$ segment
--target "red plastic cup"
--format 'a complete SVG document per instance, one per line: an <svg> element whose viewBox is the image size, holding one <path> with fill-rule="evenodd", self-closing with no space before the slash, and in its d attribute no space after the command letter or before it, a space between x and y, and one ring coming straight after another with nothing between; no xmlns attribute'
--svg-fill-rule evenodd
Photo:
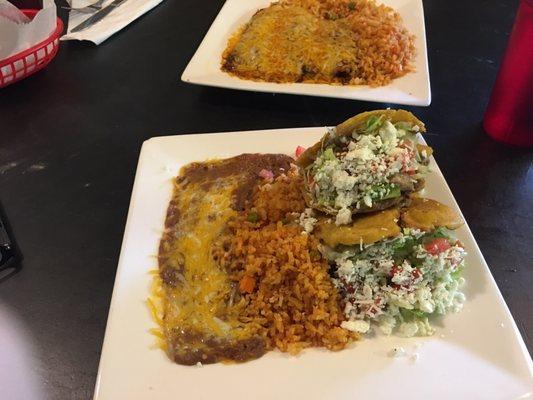
<svg viewBox="0 0 533 400"><path fill-rule="evenodd" d="M501 65L483 121L483 126L488 135L499 141L518 146L533 147L533 0L521 0L506 52L502 60Z"/></svg>

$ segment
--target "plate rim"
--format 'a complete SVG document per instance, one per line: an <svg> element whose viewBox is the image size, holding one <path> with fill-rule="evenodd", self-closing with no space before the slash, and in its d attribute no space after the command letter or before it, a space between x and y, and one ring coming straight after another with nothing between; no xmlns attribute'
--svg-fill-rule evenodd
<svg viewBox="0 0 533 400"><path fill-rule="evenodd" d="M228 135L237 136L252 134L266 135L271 134L286 134L292 131L308 131L313 134L328 127L314 127L303 127L268 129L237 131L210 132L202 133L196 132L173 135L151 137L143 142L140 151L126 220L123 238L121 245L106 324L99 363L93 398L98 400L100 384L102 377L103 360L106 353L106 349L109 345L109 329L111 322L115 317L116 308L118 288L122 277L126 270L124 263L124 255L127 250L128 238L131 233L132 217L136 207L134 203L135 198L142 191L140 178L144 171L143 166L147 161L148 147L157 142L187 138ZM441 176L446 190L450 193L452 204L462 217L466 228L475 246L486 276L491 282L495 291L490 290L497 296L499 304L503 307L507 320L512 325L513 335L520 350L530 375L533 379L533 361L517 325L485 259L462 211L437 162L432 155L434 162L434 173Z"/></svg>

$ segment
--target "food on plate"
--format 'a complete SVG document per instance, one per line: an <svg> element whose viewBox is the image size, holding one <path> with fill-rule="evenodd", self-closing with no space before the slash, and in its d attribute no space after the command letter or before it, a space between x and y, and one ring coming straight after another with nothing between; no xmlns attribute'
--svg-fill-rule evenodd
<svg viewBox="0 0 533 400"><path fill-rule="evenodd" d="M230 39L222 57L222 70L244 79L274 82L296 82L378 86L387 84L392 80L414 70L413 61L416 54L413 35L404 27L401 16L392 8L378 4L373 0L282 0L256 12L247 24L239 29Z"/></svg>
<svg viewBox="0 0 533 400"><path fill-rule="evenodd" d="M420 132L425 132L425 125L408 111L391 109L367 112L354 116L331 130L317 143L302 153L297 162L304 177L305 197L309 207L335 216L337 225L351 223L352 215L386 209L405 201L410 193L418 191L424 187L424 178L428 171L429 158L432 153L431 147L418 143L416 135Z"/></svg>
<svg viewBox="0 0 533 400"><path fill-rule="evenodd" d="M209 363L225 360L243 361L260 356L266 351L265 339L257 334L253 326L240 320L242 303L230 301L235 288L228 275L213 258L211 252L215 242L226 229L228 221L245 208L261 178L257 175L263 170L270 170L274 177L289 169L291 160L289 156L268 154L246 154L229 159L190 164L183 168L175 183L173 196L168 207L164 231L160 244L158 258L160 275L156 279L156 295L152 303L155 314L159 321L162 344L171 359L180 364L192 365L198 362Z"/></svg>
<svg viewBox="0 0 533 400"><path fill-rule="evenodd" d="M456 229L463 224L461 217L453 210L451 208L444 205L433 200L419 197L411 197L411 206L402 213L402 223L405 227L428 231L443 227L450 229Z"/></svg>
<svg viewBox="0 0 533 400"><path fill-rule="evenodd" d="M355 332L366 333L374 323L385 335L395 331L401 336L430 335L435 331L428 321L428 316L457 312L462 308L465 297L459 290L464 280L460 275L465 266L466 253L462 243L455 238L451 229L458 228L462 223L461 218L450 208L431 199L415 198L407 208L361 216L351 225L336 227L333 222L317 223L316 236L325 243L322 251L332 265L334 280L345 301L344 311L347 319L341 326ZM365 229L361 230L361 220L379 222L373 228L378 231L384 227L384 237L378 241L365 235ZM353 230L346 240L331 234L334 229ZM392 223L398 224L397 234L390 234Z"/></svg>
<svg viewBox="0 0 533 400"><path fill-rule="evenodd" d="M229 224L228 234L222 236L215 255L230 274L230 278L238 289L237 297L244 306L241 319L257 327L257 331L266 341L267 349L277 349L294 354L307 347L325 347L331 350L340 350L357 336L339 326L345 320L340 297L328 273L328 264L318 250L318 241L311 235L303 234L299 222L299 216L306 206L300 190L301 181L296 168L260 186L247 210Z"/></svg>
<svg viewBox="0 0 533 400"><path fill-rule="evenodd" d="M320 239L328 246L335 247L340 244L345 245L359 245L361 242L365 244L371 244L380 240L396 236L401 233L401 229L397 222L399 218L400 213L397 208L392 208L375 213L365 214L355 219L351 224L338 226L329 219L321 219L317 224Z"/></svg>
<svg viewBox="0 0 533 400"><path fill-rule="evenodd" d="M293 353L310 346L322 346L334 350L342 348L358 336L339 327L345 317L340 306L340 297L328 274L328 265L317 249L318 240L302 234L296 217L305 206L300 189L301 181L288 156L267 154L245 154L230 159L191 164L184 167L176 180L172 199L169 205L158 257L159 269L149 303L159 327L155 332L170 358L180 364L190 365L223 361L244 361L255 358L274 348Z"/></svg>
<svg viewBox="0 0 533 400"><path fill-rule="evenodd" d="M330 130L318 143L306 150L300 146L296 149L296 160L283 154L244 154L226 159L192 163L184 166L175 180L158 252L158 270L154 273L149 305L157 325L153 332L160 346L174 362L185 365L249 361L276 349L293 355L310 346L340 351L375 326L387 334L395 332L403 336L429 335L434 332L428 317L461 310L465 296L460 292L466 252L452 232L464 223L454 210L434 200L423 198L416 192L423 186L432 149L416 141L416 134L425 130L424 124L410 113L400 110L379 110L358 115ZM346 209L349 217L341 217Z"/></svg>

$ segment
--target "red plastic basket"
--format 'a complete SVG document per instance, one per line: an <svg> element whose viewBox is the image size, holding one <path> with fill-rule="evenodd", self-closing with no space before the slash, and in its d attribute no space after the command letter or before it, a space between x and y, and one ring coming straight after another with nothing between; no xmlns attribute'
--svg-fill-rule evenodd
<svg viewBox="0 0 533 400"><path fill-rule="evenodd" d="M46 39L32 47L0 61L0 88L7 86L20 80L44 68L54 57L57 53L59 46L59 38L63 30L63 24L61 19L57 18L57 26L53 33ZM40 10L20 10L27 16L32 19Z"/></svg>

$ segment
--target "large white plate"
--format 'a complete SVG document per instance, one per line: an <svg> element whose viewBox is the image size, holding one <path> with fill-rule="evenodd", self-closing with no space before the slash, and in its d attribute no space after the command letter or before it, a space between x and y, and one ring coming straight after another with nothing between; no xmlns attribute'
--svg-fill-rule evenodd
<svg viewBox="0 0 533 400"><path fill-rule="evenodd" d="M395 80L390 84L382 87L372 88L368 86L344 86L320 84L296 83L286 83L282 84L244 80L225 73L220 70L221 55L226 47L228 39L238 28L246 23L258 9L266 7L270 4L272 0L227 0L196 52L183 73L181 79L186 82L203 85L244 90L332 97L390 103L426 106L430 104L431 98L423 9L422 0L382 0L381 2L394 8L401 14L405 25L416 37L415 43L418 53L414 64L417 71Z"/></svg>
<svg viewBox="0 0 533 400"><path fill-rule="evenodd" d="M351 348L338 352L315 349L307 350L296 358L272 351L259 359L242 364L190 367L173 364L162 351L154 348L154 339L147 330L154 326L145 302L148 296L151 277L148 272L157 267L156 253L172 188L172 179L186 163L211 158L232 156L247 152L264 152L292 154L297 145L310 146L324 133L324 127L225 133L152 138L144 143L139 160L109 315L96 385L95 400L178 399L375 399L524 399L533 392L533 369L532 362L514 322L468 227L464 226L456 233L469 252L465 292L468 298L463 312L445 317L437 322L437 334L427 338L376 337L359 341ZM457 205L438 167L432 159L432 172L427 180L426 195L458 209ZM387 355L393 346L403 346L410 356L392 359ZM416 363L411 356L416 352L420 356Z"/></svg>

